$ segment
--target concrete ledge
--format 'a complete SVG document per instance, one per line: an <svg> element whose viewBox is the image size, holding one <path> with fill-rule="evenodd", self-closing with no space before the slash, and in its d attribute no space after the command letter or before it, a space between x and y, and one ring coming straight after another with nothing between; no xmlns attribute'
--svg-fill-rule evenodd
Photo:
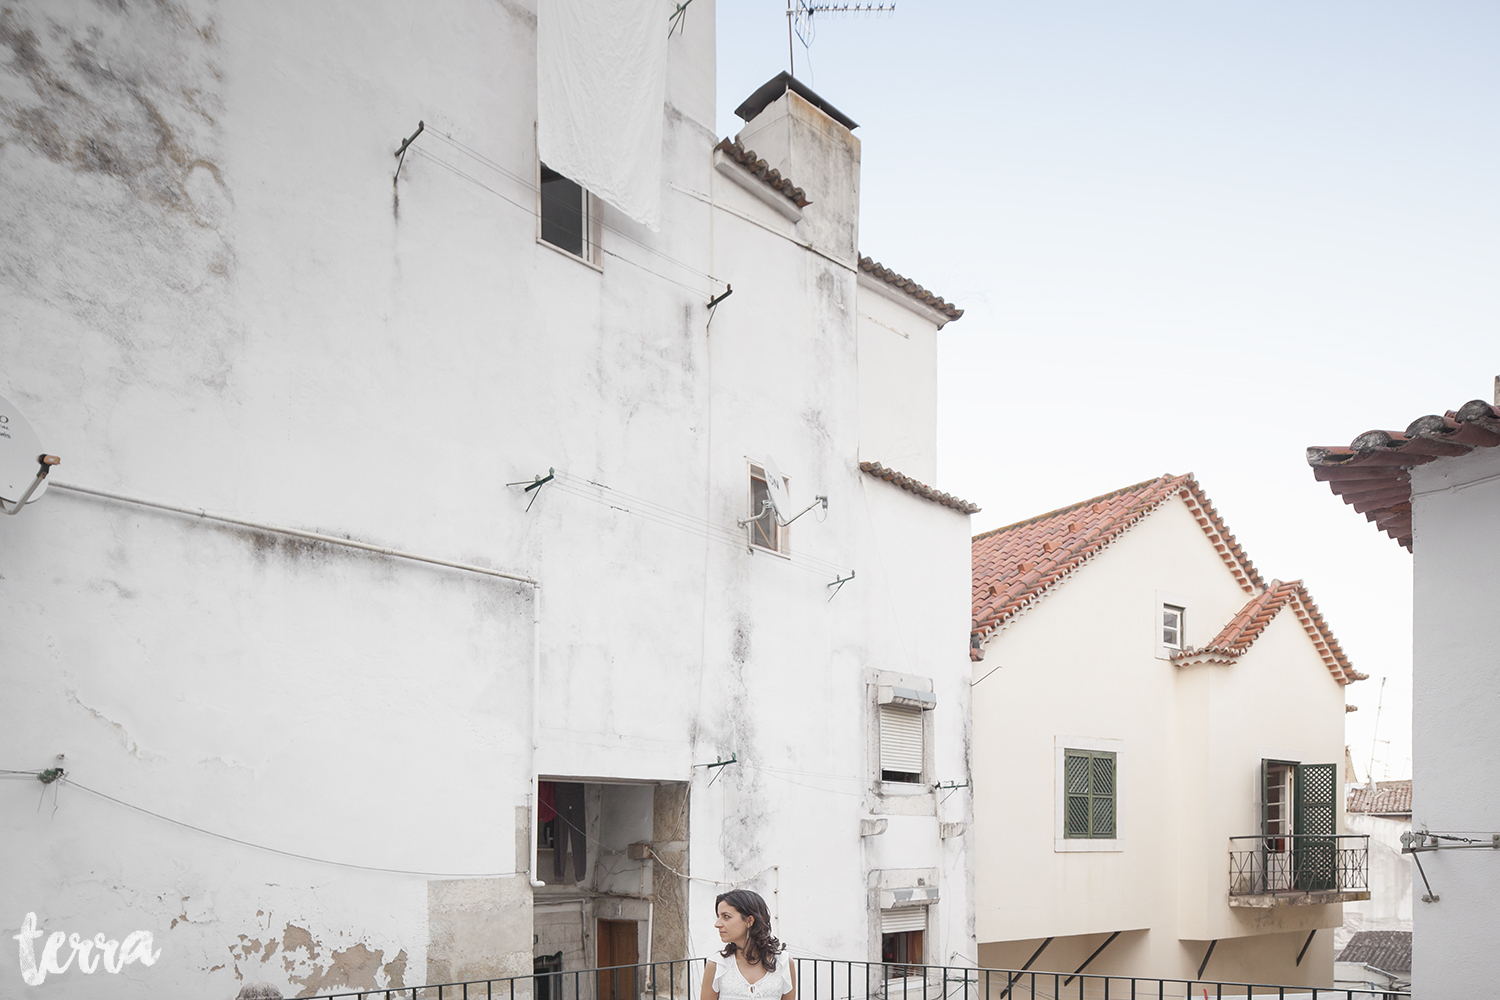
<svg viewBox="0 0 1500 1000"><path fill-rule="evenodd" d="M720 150L714 149L714 163L717 170L753 195L767 204L791 221L796 222L802 218L802 210L782 193L776 190Z"/></svg>
<svg viewBox="0 0 1500 1000"><path fill-rule="evenodd" d="M1265 909L1290 906L1321 905L1360 901L1370 899L1370 893L1366 891L1324 891L1320 892L1293 892L1269 894L1229 896L1229 906L1240 907Z"/></svg>

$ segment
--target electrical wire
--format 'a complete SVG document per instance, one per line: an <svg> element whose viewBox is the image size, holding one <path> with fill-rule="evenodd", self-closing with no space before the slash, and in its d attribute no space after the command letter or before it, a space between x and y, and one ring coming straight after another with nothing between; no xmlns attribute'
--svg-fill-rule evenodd
<svg viewBox="0 0 1500 1000"><path fill-rule="evenodd" d="M685 874L670 866L658 856L653 848L649 849L652 857L658 865L680 878L689 881L694 881L717 886L739 886L752 883L761 876L767 873L779 869L778 865L769 866L746 878L735 881L714 880Z"/></svg>
<svg viewBox="0 0 1500 1000"><path fill-rule="evenodd" d="M242 846L304 861L357 870L391 874L444 878L486 878L524 874L516 871L470 873L454 873L399 869L349 863L314 857L255 843L216 832L181 821L133 804L82 784L65 774L57 780L57 784L65 784L128 809L195 832ZM42 772L14 771L5 773L38 775Z"/></svg>
<svg viewBox="0 0 1500 1000"><path fill-rule="evenodd" d="M647 499L623 492L593 480L582 479L563 472L555 472L551 485L560 492L603 505L654 523L684 531L707 540L736 548L748 546L748 538L738 529L731 529ZM845 575L846 567L818 557L800 553L785 557L791 565L803 571L822 576L831 574L837 577Z"/></svg>

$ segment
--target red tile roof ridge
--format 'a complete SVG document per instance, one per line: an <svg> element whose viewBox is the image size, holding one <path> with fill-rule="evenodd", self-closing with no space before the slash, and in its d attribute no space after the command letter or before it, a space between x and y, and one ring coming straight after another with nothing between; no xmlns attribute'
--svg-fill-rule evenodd
<svg viewBox="0 0 1500 1000"><path fill-rule="evenodd" d="M1207 663L1233 663L1250 648L1280 611L1287 606L1294 606L1301 624L1335 680L1342 686L1368 677L1353 668L1301 580L1287 581L1272 580L1269 586L1250 600L1208 644L1202 647L1184 649L1172 655L1172 661L1183 665Z"/></svg>
<svg viewBox="0 0 1500 1000"><path fill-rule="evenodd" d="M980 659L983 641L1010 624L1100 552L1112 545L1130 528L1175 496L1182 499L1242 588L1252 596L1265 587L1264 582L1190 472L1183 475L1164 475L976 535L972 540L972 578L971 659Z"/></svg>
<svg viewBox="0 0 1500 1000"><path fill-rule="evenodd" d="M982 509L976 504L945 493L892 469L885 467L879 462L860 461L859 468L866 473L890 483L921 497L951 508L965 514L978 513Z"/></svg>
<svg viewBox="0 0 1500 1000"><path fill-rule="evenodd" d="M1467 454L1476 449L1500 446L1500 396L1495 405L1476 399L1442 415L1430 414L1415 419L1404 431L1372 430L1356 436L1349 446L1315 446L1307 448L1306 457L1316 479L1329 483L1331 491L1408 550L1412 548L1410 469L1440 458Z"/></svg>
<svg viewBox="0 0 1500 1000"><path fill-rule="evenodd" d="M964 310L955 306L936 294L865 255L860 255L858 261L860 270L907 294L952 320L957 320L964 314Z"/></svg>
<svg viewBox="0 0 1500 1000"><path fill-rule="evenodd" d="M784 195L799 208L804 208L811 204L802 188L795 185L787 178L783 177L777 169L770 167L767 161L758 157L754 150L747 149L739 139L724 138L713 148L723 152L776 191Z"/></svg>

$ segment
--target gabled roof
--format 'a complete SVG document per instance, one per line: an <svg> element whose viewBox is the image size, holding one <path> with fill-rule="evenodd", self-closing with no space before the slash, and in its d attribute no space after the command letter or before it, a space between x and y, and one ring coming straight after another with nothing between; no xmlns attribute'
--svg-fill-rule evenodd
<svg viewBox="0 0 1500 1000"><path fill-rule="evenodd" d="M1368 786L1356 786L1349 791L1346 812L1376 815L1411 817L1412 779L1377 782L1373 789Z"/></svg>
<svg viewBox="0 0 1500 1000"><path fill-rule="evenodd" d="M939 491L912 478L884 466L877 462L862 461L858 464L861 470L875 477L891 483L916 495L951 508L965 514L973 514L982 510L978 505Z"/></svg>
<svg viewBox="0 0 1500 1000"><path fill-rule="evenodd" d="M1274 579L1268 588L1250 600L1206 647L1183 649L1171 657L1172 661L1185 665L1208 663L1234 663L1245 653L1282 609L1291 607L1332 675L1342 686L1368 676L1353 669L1336 639L1300 581L1282 582Z"/></svg>
<svg viewBox="0 0 1500 1000"><path fill-rule="evenodd" d="M795 185L775 168L770 167L767 161L758 157L754 150L747 149L740 140L725 138L719 142L715 149L724 153L771 188L780 193L800 209L811 204L802 188Z"/></svg>
<svg viewBox="0 0 1500 1000"><path fill-rule="evenodd" d="M1355 963L1370 966L1383 972L1396 973L1407 973L1411 971L1412 931L1387 930L1383 931L1361 931L1354 933L1336 959L1337 962Z"/></svg>
<svg viewBox="0 0 1500 1000"><path fill-rule="evenodd" d="M1128 530L1173 497L1182 498L1246 594L1255 594L1266 585L1191 474L1176 476L1166 475L975 536L972 541L972 644L976 660L978 644L997 631L1004 628Z"/></svg>
<svg viewBox="0 0 1500 1000"><path fill-rule="evenodd" d="M1412 547L1410 469L1443 457L1464 455L1475 449L1500 446L1500 408L1477 399L1443 415L1426 415L1412 422L1404 431L1372 430L1357 436L1348 447L1316 446L1307 448L1307 460L1317 480L1329 483L1331 490L1409 551Z"/></svg>

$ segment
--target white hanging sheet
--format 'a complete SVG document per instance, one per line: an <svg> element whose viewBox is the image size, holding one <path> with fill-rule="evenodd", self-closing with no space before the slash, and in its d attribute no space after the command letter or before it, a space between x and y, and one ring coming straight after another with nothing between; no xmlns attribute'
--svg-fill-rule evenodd
<svg viewBox="0 0 1500 1000"><path fill-rule="evenodd" d="M538 0L537 23L538 109L538 145L541 161L653 231L659 229L662 163L661 152L670 5L658 0Z"/></svg>

